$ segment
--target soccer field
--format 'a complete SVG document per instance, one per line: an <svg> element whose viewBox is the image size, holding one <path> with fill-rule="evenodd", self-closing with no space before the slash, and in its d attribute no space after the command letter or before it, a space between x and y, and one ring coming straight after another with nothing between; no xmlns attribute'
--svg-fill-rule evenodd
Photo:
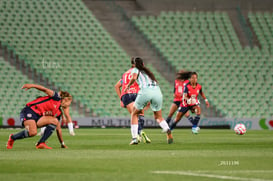
<svg viewBox="0 0 273 181"><path fill-rule="evenodd" d="M129 128L115 129L108 128L104 129L77 129L74 137L68 135L68 131L64 128L63 132L64 140L69 149L60 149L56 134L55 132L49 140L48 145L53 147L53 150L36 150L34 144L38 141L39 137L16 141L12 150L6 150L5 145L9 134L18 132L18 130L13 130L1 129L0 134L0 142L1 146L0 151L0 181L39 180L64 180L66 181L85 180L134 181L138 181L142 180L149 181L197 180L200 181L207 180L211 181L222 180L235 180L254 181L273 180L273 131L248 131L246 135L241 136L235 135L232 130L216 130L202 129L199 135L192 135L190 129L176 129L173 134L174 138L174 144L168 145L166 142L166 135L161 133L161 129L146 129L146 133L153 142L150 144L129 145L131 135Z"/></svg>

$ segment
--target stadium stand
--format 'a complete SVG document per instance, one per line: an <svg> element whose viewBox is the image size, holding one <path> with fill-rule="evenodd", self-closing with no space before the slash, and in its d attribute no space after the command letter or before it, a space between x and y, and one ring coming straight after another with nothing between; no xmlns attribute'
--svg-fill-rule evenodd
<svg viewBox="0 0 273 181"><path fill-rule="evenodd" d="M159 16L133 16L132 21L151 43L167 60L171 64L178 69L184 68L190 70L198 71L200 77L199 81L203 86L205 92L212 105L216 106L226 117L268 117L273 116L273 112L272 108L270 109L273 96L272 89L273 84L272 80L273 76L272 67L273 69L272 44L272 14L264 13L261 17L261 13L257 13L256 15L250 14L250 18L255 30L262 45L262 50L255 46L252 50L248 47L242 48L227 13L223 12L176 12L172 11L166 12L162 11Z"/></svg>
<svg viewBox="0 0 273 181"><path fill-rule="evenodd" d="M67 0L55 1L47 0L43 1L29 0L24 0L20 1L14 0L4 0L0 2L0 39L2 46L7 47L16 56L26 64L39 73L57 87L70 92L76 100L93 112L93 116L129 117L127 111L119 107L119 101L114 90L114 86L121 76L130 66L129 62L130 58L100 24L94 16L81 0ZM167 110L172 97L172 86L158 73L156 73L157 77L163 88L163 93L167 98L165 109ZM151 112L147 116L153 117Z"/></svg>
<svg viewBox="0 0 273 181"><path fill-rule="evenodd" d="M1 98L0 107L1 105L0 112L0 116L8 117L13 116L19 116L20 111L24 107L27 102L31 101L37 97L39 96L43 96L44 94L34 89L31 89L27 91L22 90L21 88L24 83L34 83L34 82L24 75L13 66L11 65L2 58L4 57L0 57L0 67L1 77L0 81L1 89L0 94ZM71 114L74 116L80 116L80 114L76 111L72 110Z"/></svg>

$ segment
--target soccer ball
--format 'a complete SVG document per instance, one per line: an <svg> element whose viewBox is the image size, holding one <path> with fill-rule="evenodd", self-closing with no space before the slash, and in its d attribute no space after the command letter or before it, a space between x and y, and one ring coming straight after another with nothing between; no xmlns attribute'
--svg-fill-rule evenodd
<svg viewBox="0 0 273 181"><path fill-rule="evenodd" d="M246 132L246 128L244 124L236 124L234 128L234 130L237 135L244 135Z"/></svg>

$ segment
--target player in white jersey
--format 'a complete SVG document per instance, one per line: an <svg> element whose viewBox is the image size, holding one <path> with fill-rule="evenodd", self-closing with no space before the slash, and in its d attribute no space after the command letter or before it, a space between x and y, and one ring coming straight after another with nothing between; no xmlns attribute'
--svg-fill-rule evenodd
<svg viewBox="0 0 273 181"><path fill-rule="evenodd" d="M163 131L167 133L167 141L170 145L173 141L173 138L171 132L171 131L167 123L162 116L162 110L161 112L163 97L160 88L156 79L154 75L148 68L144 66L142 58L136 57L134 60L135 67L132 71L132 78L127 86L126 85L125 91L125 93L136 80L138 84L140 89L140 90L135 101L134 107L133 111L131 115L131 128L132 140L130 143L130 145L138 144L137 138L138 132L138 116L147 104L150 102L150 106L154 113L154 116L156 120L159 124Z"/></svg>

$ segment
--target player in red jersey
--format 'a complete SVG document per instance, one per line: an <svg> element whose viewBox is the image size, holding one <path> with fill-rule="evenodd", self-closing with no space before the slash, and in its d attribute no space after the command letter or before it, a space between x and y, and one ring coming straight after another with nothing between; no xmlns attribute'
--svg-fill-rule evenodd
<svg viewBox="0 0 273 181"><path fill-rule="evenodd" d="M172 116L176 112L180 105L182 101L183 91L186 84L189 83L189 80L191 72L183 70L180 70L176 75L176 77L174 87L174 95L173 93L174 98L173 102L170 108L170 110L168 116L166 120L167 123L170 124ZM185 115L188 119L190 115L188 111Z"/></svg>
<svg viewBox="0 0 273 181"><path fill-rule="evenodd" d="M132 74L131 73L132 70L135 66L134 61L134 57L132 57L131 62L131 68L125 72L122 76L122 79L121 79L116 83L115 88L116 92L120 99L120 106L127 109L130 114L132 113L134 105L135 100L139 91L139 87L137 83L135 82L132 84L127 92L124 92L124 90L132 78ZM144 110L148 109L147 108L147 106L138 117L138 124L139 122L138 131L138 141L141 141L141 137L143 139L144 143L151 143L151 141L143 130L144 124ZM121 91L120 89L121 87Z"/></svg>
<svg viewBox="0 0 273 181"><path fill-rule="evenodd" d="M26 104L26 107L21 110L20 116L20 120L25 128L26 129L16 134L11 134L7 143L7 149L12 149L15 140L22 139L35 136L37 133L37 126L38 128L46 126L46 129L43 135L36 145L36 149L53 149L47 146L45 142L51 135L57 126L57 132L59 140L61 143L61 147L64 148L66 147L63 142L61 133L60 124L58 120L62 113L60 107L69 112L69 107L72 101L72 96L67 92L59 91L61 92L54 92L54 91L39 85L33 84L26 84L21 88L27 90L31 88L35 88L47 94L47 96L39 97L32 101Z"/></svg>
<svg viewBox="0 0 273 181"><path fill-rule="evenodd" d="M193 126L192 127L192 132L196 134L197 134L200 128L199 129L198 125L200 118L201 112L200 103L198 99L198 95L200 94L205 101L207 107L209 107L209 103L205 96L204 92L202 91L202 87L201 85L197 83L197 80L198 76L196 72L192 72L191 76L190 77L190 82L187 84L186 85L184 90L182 102L178 110L178 112L174 121L170 127L170 129L174 129L175 128L177 123L181 120L182 116L186 114L189 110L196 114L195 118L190 120Z"/></svg>

